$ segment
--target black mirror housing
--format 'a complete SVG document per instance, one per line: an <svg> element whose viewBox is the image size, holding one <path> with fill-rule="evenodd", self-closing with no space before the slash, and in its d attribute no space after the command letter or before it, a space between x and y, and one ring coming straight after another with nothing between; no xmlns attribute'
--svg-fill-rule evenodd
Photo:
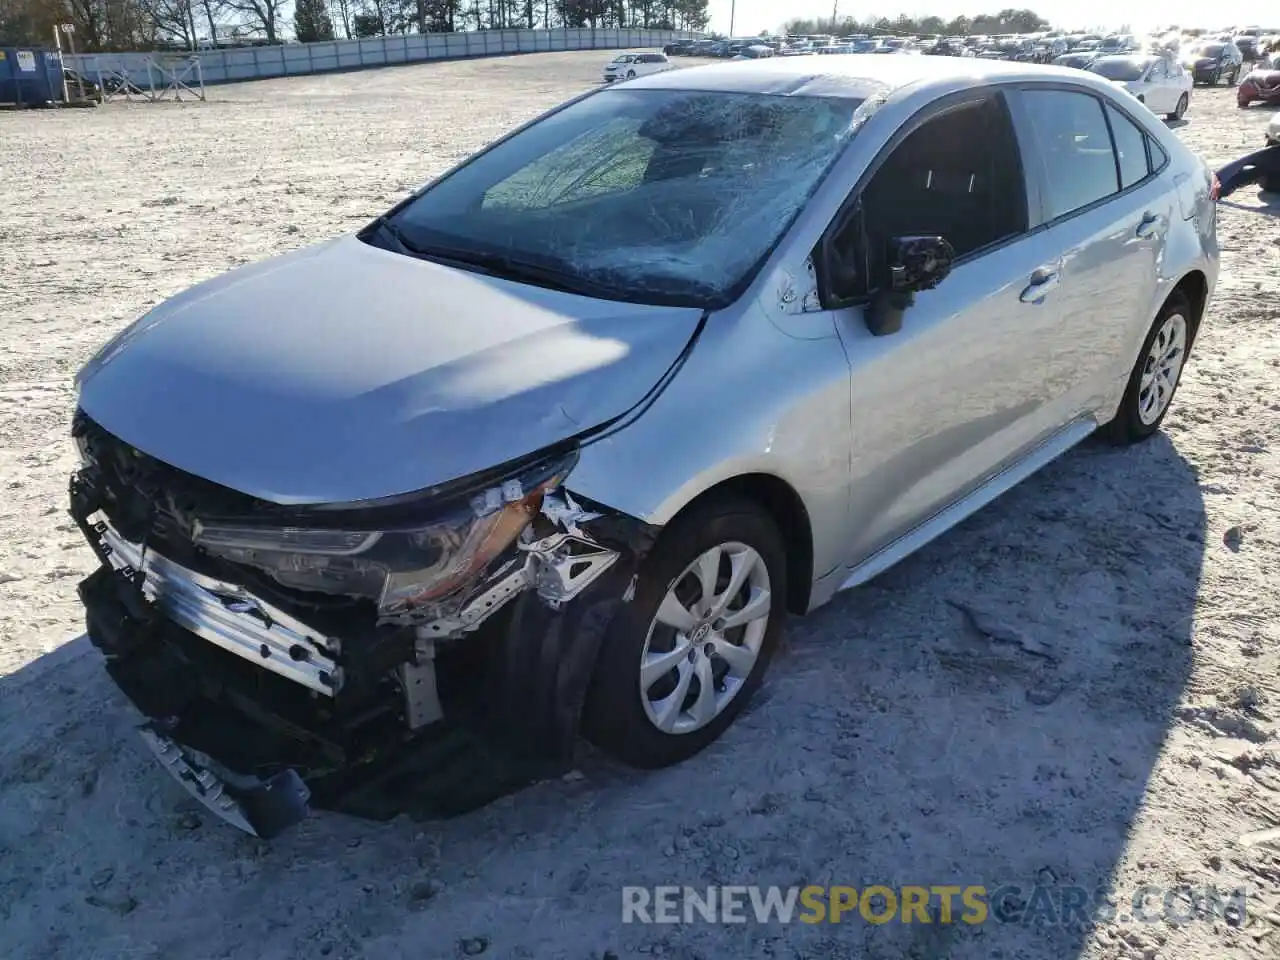
<svg viewBox="0 0 1280 960"><path fill-rule="evenodd" d="M901 328L904 313L914 302L915 293L936 288L949 274L956 254L952 245L942 236L896 236L889 241L886 262L888 277L873 296L864 311L865 322L872 335L883 336L898 332Z"/></svg>
<svg viewBox="0 0 1280 960"><path fill-rule="evenodd" d="M898 293L913 293L933 289L949 275L955 258L954 247L942 236L901 236L890 239L887 261L888 269L888 289Z"/></svg>

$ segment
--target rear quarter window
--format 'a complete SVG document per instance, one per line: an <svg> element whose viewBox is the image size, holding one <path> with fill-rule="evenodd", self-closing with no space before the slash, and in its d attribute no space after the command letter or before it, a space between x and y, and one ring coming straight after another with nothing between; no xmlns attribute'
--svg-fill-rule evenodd
<svg viewBox="0 0 1280 960"><path fill-rule="evenodd" d="M1108 104L1105 110L1111 127L1120 175L1120 189L1126 189L1144 180L1150 172L1146 134L1121 111Z"/></svg>

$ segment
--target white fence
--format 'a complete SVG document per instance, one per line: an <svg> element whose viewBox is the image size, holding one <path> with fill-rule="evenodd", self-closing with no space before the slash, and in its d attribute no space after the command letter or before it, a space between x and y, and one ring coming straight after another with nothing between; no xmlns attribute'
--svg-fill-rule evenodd
<svg viewBox="0 0 1280 960"><path fill-rule="evenodd" d="M536 52L576 50L655 48L676 39L693 36L685 32L637 29L492 30L445 34L414 34L363 39L204 51L198 53L205 84L317 73L414 62ZM156 53L71 54L63 57L68 66L89 77L116 71L132 76L145 75L148 57L160 62L170 57ZM176 54L171 59L181 59L184 55Z"/></svg>

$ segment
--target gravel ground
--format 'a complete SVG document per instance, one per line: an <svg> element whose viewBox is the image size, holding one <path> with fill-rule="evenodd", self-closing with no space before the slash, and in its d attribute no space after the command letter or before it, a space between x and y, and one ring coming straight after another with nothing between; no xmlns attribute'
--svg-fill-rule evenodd
<svg viewBox="0 0 1280 960"><path fill-rule="evenodd" d="M157 767L130 731L135 719L82 639L74 586L93 561L64 511L72 375L100 342L156 302L225 269L351 229L508 127L593 84L604 55L551 54L213 87L207 104L111 105L97 110L0 115L0 731L0 952L5 958L566 957L1046 958L1246 958L1280 954L1280 852L1239 838L1280 824L1278 510L1279 504L1280 222L1250 188L1221 208L1223 279L1163 435L1126 453L1086 444L909 561L789 629L790 641L760 699L719 744L684 767L642 776L587 754L578 772L444 824L368 823L322 814L266 845L205 817ZM631 884L1036 884L1056 889L1113 882L1123 904L1143 885L1247 887L1247 916L1093 926L865 924L622 925L620 887ZM1266 112L1236 110L1230 90L1198 90L1180 136L1216 164L1259 146Z"/></svg>

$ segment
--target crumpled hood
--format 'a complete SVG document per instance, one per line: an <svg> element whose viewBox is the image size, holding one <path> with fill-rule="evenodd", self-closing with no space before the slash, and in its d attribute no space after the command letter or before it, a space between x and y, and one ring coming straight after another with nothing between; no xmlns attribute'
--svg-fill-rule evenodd
<svg viewBox="0 0 1280 960"><path fill-rule="evenodd" d="M232 489L282 504L344 502L399 495L470 474L544 448L624 414L644 398L675 362L698 327L701 311L598 300L497 279L388 252L347 236L228 273L192 288L156 308L106 345L77 376L82 409L105 429L161 461Z"/></svg>

